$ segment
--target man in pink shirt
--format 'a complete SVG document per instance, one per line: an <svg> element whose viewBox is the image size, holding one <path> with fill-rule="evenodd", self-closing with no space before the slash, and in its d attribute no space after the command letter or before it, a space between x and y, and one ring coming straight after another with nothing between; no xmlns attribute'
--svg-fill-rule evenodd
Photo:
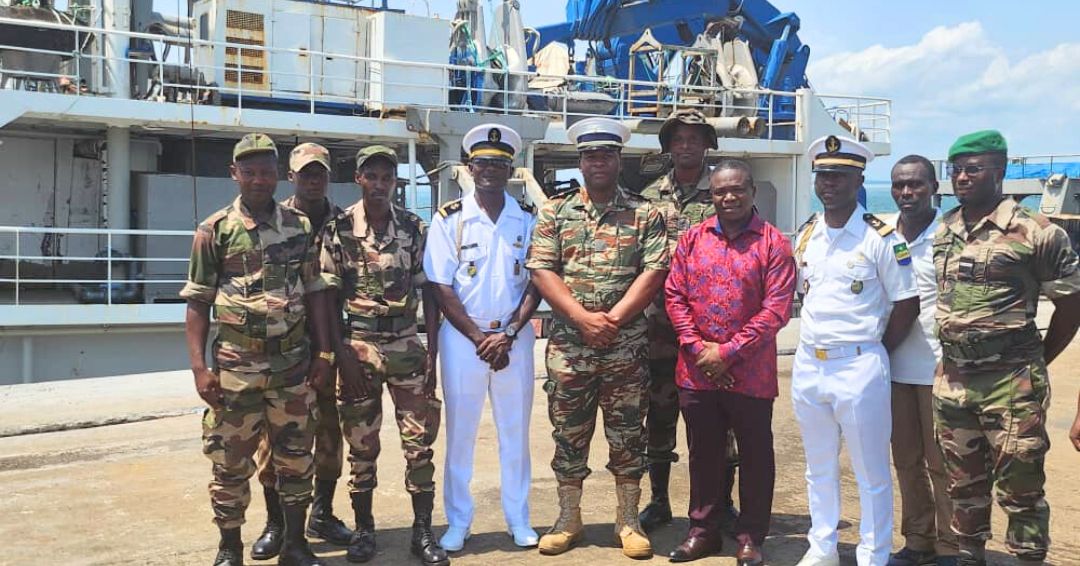
<svg viewBox="0 0 1080 566"><path fill-rule="evenodd" d="M673 562L691 561L721 550L720 519L724 506L727 429L733 429L741 454L739 493L741 513L735 527L739 548L737 558L739 566L755 566L763 563L761 548L769 529L775 472L771 422L773 402L778 393L776 335L790 318L796 274L790 242L778 229L762 220L753 206L756 190L748 163L728 158L717 165L710 178L710 191L716 215L688 231L679 241L666 284L666 308L678 338L679 348L676 375L681 412L687 425L690 477L690 528L686 540L670 554Z"/></svg>

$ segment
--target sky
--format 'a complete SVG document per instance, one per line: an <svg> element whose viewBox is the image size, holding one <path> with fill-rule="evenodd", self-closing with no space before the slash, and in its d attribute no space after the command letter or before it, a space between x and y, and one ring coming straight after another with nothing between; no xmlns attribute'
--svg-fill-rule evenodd
<svg viewBox="0 0 1080 566"><path fill-rule="evenodd" d="M800 40L812 49L808 74L812 86L820 92L887 97L892 100L892 155L879 158L868 170L869 179L887 180L892 163L911 152L934 158L944 158L951 143L960 134L991 127L1004 133L1012 155L1080 153L1080 38L1073 23L1080 21L1080 0L1034 0L1030 2L1009 2L1002 0L771 0L778 9L797 13L801 21ZM525 26L535 27L565 21L565 3L560 0L520 0ZM391 0L390 6L416 13L453 17L457 0Z"/></svg>

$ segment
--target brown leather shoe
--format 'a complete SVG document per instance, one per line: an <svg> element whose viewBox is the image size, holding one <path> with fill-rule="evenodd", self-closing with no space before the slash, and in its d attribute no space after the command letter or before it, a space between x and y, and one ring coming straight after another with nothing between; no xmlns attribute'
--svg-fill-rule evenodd
<svg viewBox="0 0 1080 566"><path fill-rule="evenodd" d="M683 542L670 553L669 560L674 563L694 561L718 552L721 550L722 543L718 539L715 543L702 537L688 536Z"/></svg>
<svg viewBox="0 0 1080 566"><path fill-rule="evenodd" d="M740 537L740 547L736 555L737 562L738 566L760 566L764 563L763 554L759 546L755 545L751 540Z"/></svg>

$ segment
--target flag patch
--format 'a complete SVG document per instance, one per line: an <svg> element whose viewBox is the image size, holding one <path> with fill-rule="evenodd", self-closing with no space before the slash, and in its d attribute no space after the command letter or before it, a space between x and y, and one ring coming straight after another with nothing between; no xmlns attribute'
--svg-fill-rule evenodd
<svg viewBox="0 0 1080 566"><path fill-rule="evenodd" d="M894 254L899 265L911 265L911 255L906 243L900 243L893 246Z"/></svg>

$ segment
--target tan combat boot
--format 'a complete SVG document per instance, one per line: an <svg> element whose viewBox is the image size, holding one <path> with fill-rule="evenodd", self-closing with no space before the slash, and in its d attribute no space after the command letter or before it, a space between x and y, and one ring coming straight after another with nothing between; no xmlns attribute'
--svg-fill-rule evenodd
<svg viewBox="0 0 1080 566"><path fill-rule="evenodd" d="M567 551L577 543L583 536L583 526L580 511L580 504L582 493L581 487L570 485L559 485L558 490L560 513L558 519L548 532L541 537L538 544L539 553L547 555L557 555Z"/></svg>
<svg viewBox="0 0 1080 566"><path fill-rule="evenodd" d="M622 547L624 555L630 558L639 559L649 558L653 555L650 541L644 533L639 523L638 515L641 492L640 485L632 483L616 483L616 492L618 504L616 515L615 532L616 544Z"/></svg>

